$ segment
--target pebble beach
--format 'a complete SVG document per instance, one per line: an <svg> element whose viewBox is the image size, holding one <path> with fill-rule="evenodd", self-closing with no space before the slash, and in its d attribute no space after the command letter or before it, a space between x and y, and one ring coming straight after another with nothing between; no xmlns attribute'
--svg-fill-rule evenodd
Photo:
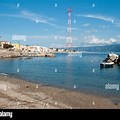
<svg viewBox="0 0 120 120"><path fill-rule="evenodd" d="M49 86L44 86L40 84L32 83L18 78L10 77L6 75L2 76L0 76L0 108L3 109L120 109L120 103L115 103L110 100L110 99L99 96L92 95L79 92L75 91L67 90L53 87Z"/></svg>

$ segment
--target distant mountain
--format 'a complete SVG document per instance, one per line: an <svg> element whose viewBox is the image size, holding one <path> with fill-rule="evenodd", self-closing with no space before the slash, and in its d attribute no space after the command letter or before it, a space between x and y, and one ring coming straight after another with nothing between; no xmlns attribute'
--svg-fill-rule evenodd
<svg viewBox="0 0 120 120"><path fill-rule="evenodd" d="M120 44L115 44L111 45L99 46L83 47L76 47L73 49L83 51L96 52L120 52Z"/></svg>

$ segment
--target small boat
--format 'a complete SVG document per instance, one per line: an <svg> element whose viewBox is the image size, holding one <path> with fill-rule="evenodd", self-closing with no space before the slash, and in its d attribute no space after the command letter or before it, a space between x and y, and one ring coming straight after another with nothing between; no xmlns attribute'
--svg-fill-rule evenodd
<svg viewBox="0 0 120 120"><path fill-rule="evenodd" d="M106 62L102 62L101 64L100 62L100 67L103 68L108 68L113 67L114 63L115 62L108 62L110 63Z"/></svg>

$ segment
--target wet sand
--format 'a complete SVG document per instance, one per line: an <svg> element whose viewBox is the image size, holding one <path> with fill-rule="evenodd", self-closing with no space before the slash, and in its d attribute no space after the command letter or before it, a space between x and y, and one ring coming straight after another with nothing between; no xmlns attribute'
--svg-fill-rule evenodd
<svg viewBox="0 0 120 120"><path fill-rule="evenodd" d="M89 94L68 90L52 87L48 86L44 86L39 84L33 83L23 80L16 78L11 77L4 75L5 76L0 76L0 109L120 109L120 102L118 103L114 103L109 99L102 97Z"/></svg>

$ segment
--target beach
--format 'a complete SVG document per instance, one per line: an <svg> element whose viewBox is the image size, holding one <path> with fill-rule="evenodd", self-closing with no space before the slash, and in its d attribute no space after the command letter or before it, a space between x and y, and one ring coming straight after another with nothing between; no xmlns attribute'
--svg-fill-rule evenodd
<svg viewBox="0 0 120 120"><path fill-rule="evenodd" d="M6 75L2 75L1 77L0 75L0 108L3 109L119 109L120 107L120 103L114 103L109 99L100 96L90 95L92 94L87 94L75 91L62 89L54 87L49 86L45 86L40 84L30 82L17 78L11 77Z"/></svg>

